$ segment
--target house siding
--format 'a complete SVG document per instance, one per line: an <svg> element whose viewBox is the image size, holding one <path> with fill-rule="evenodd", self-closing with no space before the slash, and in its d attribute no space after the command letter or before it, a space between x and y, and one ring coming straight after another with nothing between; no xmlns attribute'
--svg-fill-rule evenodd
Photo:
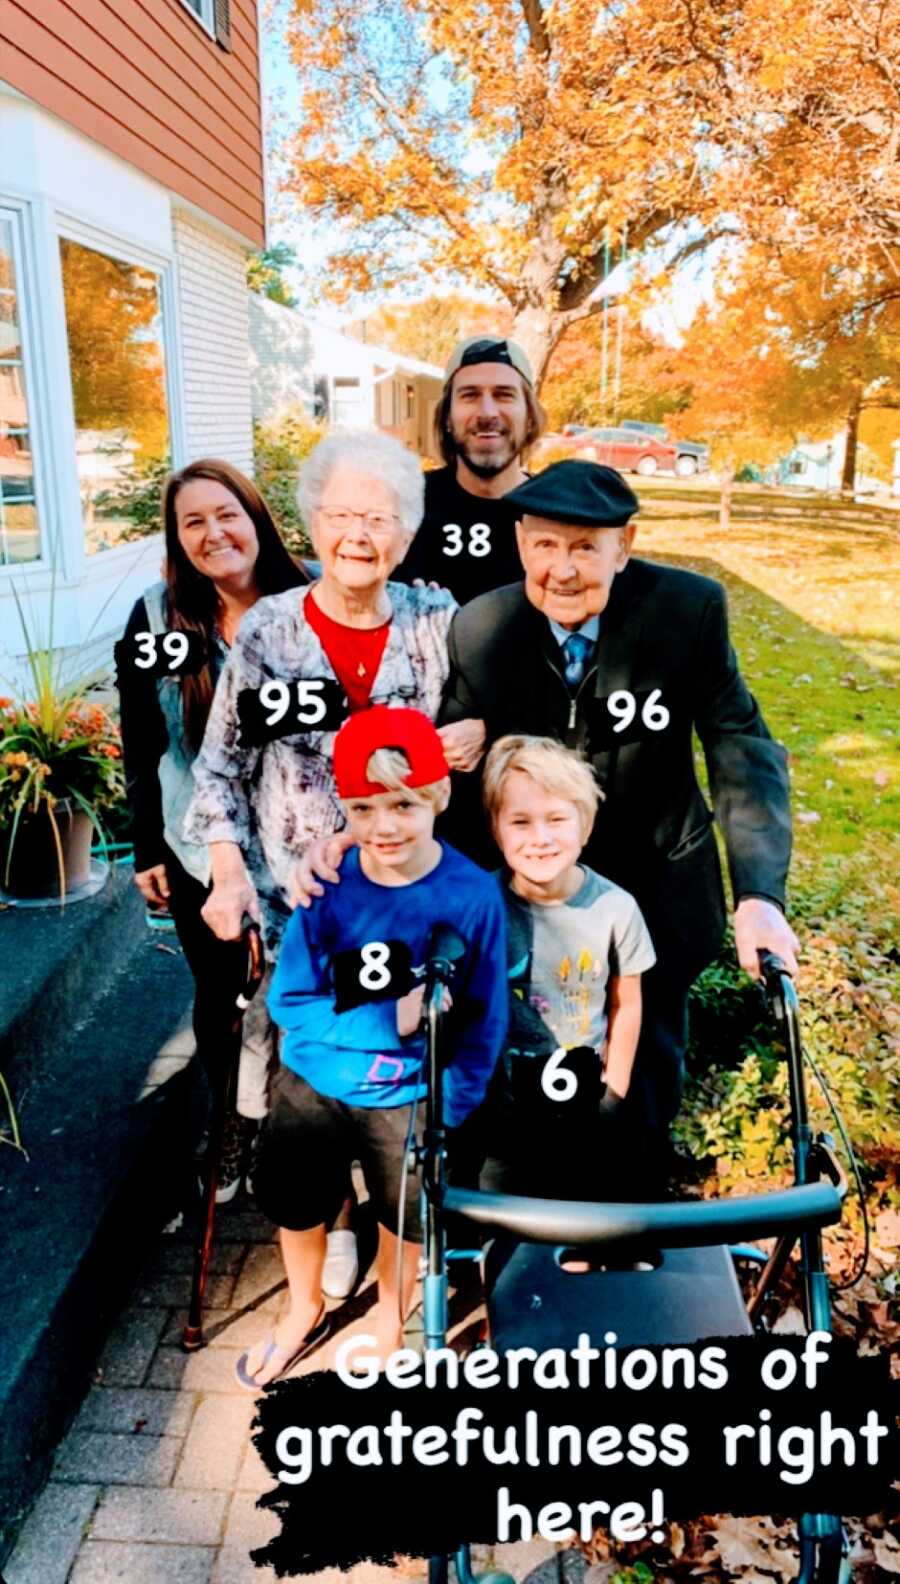
<svg viewBox="0 0 900 1584"><path fill-rule="evenodd" d="M253 247L264 244L264 184L256 0L231 0L231 51L222 50L179 0L4 0L0 10L3 79L20 92L245 238Z"/></svg>
<svg viewBox="0 0 900 1584"><path fill-rule="evenodd" d="M173 217L180 317L186 461L212 455L229 461L250 475L254 469L249 371L249 338L245 256L241 248L185 210L175 210Z"/></svg>

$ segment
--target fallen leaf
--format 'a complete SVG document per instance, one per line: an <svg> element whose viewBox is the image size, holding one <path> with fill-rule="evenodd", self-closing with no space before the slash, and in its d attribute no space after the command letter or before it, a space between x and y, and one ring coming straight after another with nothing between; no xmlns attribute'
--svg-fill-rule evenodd
<svg viewBox="0 0 900 1584"><path fill-rule="evenodd" d="M900 1573L900 1542L890 1532L886 1532L882 1538L875 1540L873 1548L876 1564L886 1572L896 1574Z"/></svg>
<svg viewBox="0 0 900 1584"><path fill-rule="evenodd" d="M781 1534L788 1535L788 1529L778 1531L770 1518L722 1517L712 1529L711 1534L715 1549L712 1555L718 1555L726 1571L731 1572L744 1569L761 1570L777 1574L784 1579L795 1578L799 1571L799 1561L794 1551L775 1545ZM742 1578L746 1579L749 1575L742 1572Z"/></svg>
<svg viewBox="0 0 900 1584"><path fill-rule="evenodd" d="M875 1238L885 1248L900 1248L900 1210L882 1210L875 1218Z"/></svg>
<svg viewBox="0 0 900 1584"><path fill-rule="evenodd" d="M681 1557L685 1548L685 1531L678 1523L673 1522L668 1527L668 1547L675 1560Z"/></svg>
<svg viewBox="0 0 900 1584"><path fill-rule="evenodd" d="M799 1335L805 1335L807 1328L802 1314L799 1308L791 1306L782 1314L778 1318L771 1328L773 1333Z"/></svg>

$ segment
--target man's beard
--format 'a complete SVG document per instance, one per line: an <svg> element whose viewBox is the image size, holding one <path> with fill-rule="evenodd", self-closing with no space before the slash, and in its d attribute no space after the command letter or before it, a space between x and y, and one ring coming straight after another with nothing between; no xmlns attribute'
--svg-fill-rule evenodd
<svg viewBox="0 0 900 1584"><path fill-rule="evenodd" d="M457 457L461 457L472 474L480 479L487 480L504 471L516 458L518 451L515 447L515 436L509 433L504 436L508 441L508 454L503 458L498 456L482 462L472 457L469 450L470 442L478 438L478 434L466 436L461 441L449 430L448 435Z"/></svg>

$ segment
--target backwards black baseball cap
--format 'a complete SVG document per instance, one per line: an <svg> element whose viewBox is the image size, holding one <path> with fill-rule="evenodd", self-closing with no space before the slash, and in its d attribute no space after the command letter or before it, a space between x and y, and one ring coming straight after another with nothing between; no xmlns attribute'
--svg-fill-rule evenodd
<svg viewBox="0 0 900 1584"><path fill-rule="evenodd" d="M500 363L516 369L529 386L533 386L533 374L530 363L523 349L511 339L480 336L466 339L458 344L451 355L445 370L445 385L449 383L457 371L463 367L484 363Z"/></svg>

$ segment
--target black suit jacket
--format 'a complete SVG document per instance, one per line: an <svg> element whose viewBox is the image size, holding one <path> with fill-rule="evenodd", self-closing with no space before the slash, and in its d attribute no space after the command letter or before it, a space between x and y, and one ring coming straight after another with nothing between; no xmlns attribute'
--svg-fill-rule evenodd
<svg viewBox="0 0 900 1584"><path fill-rule="evenodd" d="M724 589L712 579L633 558L614 582L594 655L574 701L562 674L560 649L547 620L527 601L521 582L481 596L457 613L449 635L451 668L440 719L444 723L475 716L486 720L489 745L506 733L546 734L588 753L605 796L584 854L586 862L633 893L643 910L665 973L689 982L718 951L725 923L724 892L711 812L696 780L693 735L697 733L705 756L715 816L724 835L734 899L759 894L782 904L790 851L790 818L786 752L771 736L740 673L729 639ZM451 811L450 839L475 856L486 857L483 828L473 801L477 774Z"/></svg>

